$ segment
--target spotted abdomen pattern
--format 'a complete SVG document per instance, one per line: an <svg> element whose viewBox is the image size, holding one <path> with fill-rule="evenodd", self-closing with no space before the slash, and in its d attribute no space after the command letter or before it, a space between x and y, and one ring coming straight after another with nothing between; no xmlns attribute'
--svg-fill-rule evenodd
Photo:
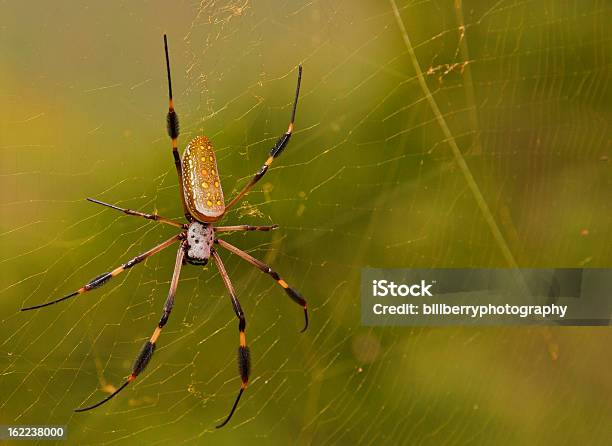
<svg viewBox="0 0 612 446"><path fill-rule="evenodd" d="M211 143L206 137L200 136L192 140L188 145L182 157L183 179L183 186L186 203L190 212L195 219L202 222L212 222L217 220L225 213L225 207L223 193L217 167L215 154Z"/></svg>

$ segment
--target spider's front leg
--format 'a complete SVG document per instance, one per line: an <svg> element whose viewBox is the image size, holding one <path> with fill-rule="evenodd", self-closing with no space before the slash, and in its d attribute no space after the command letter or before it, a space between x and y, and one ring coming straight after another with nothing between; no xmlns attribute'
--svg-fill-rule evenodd
<svg viewBox="0 0 612 446"><path fill-rule="evenodd" d="M121 273L145 260L149 257L168 247L180 239L185 237L185 233L181 233L174 236L168 240L137 256L111 271L100 275L91 280L85 285L74 292L61 298L42 304L22 308L21 311L25 311L42 308L68 299L73 297L90 291L98 288L106 284L111 279Z"/></svg>
<svg viewBox="0 0 612 446"><path fill-rule="evenodd" d="M168 294L161 317L156 328L150 338L146 341L134 363L131 373L123 384L113 393L104 399L93 405L82 408L75 409L75 412L84 412L95 408L107 402L120 392L142 372L148 364L154 353L157 341L162 329L166 325L175 302L174 301L186 248L187 241L183 241L178 250L175 266Z"/></svg>
<svg viewBox="0 0 612 446"><path fill-rule="evenodd" d="M242 394L248 385L250 370L250 353L246 343L246 338L245 334L246 322L243 311L237 298L235 291L224 266L217 252L211 248L211 254L218 268L224 283L229 293L234 311L239 321L239 339L238 360L239 372L242 382L241 387L230 412L224 422L216 426L218 428L225 426L231 419L236 409Z"/></svg>
<svg viewBox="0 0 612 446"><path fill-rule="evenodd" d="M271 268L271 267L242 250L221 239L215 239L214 243L221 246L240 257L271 277L283 288L285 292L291 299L302 307L304 312L305 325L301 332L305 332L308 327L308 317L307 302L299 292L293 288L289 286L287 282L280 277L278 273Z"/></svg>

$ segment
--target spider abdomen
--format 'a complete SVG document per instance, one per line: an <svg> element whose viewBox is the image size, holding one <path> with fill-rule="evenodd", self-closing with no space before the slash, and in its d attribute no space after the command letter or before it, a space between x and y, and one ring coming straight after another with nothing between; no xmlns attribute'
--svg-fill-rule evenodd
<svg viewBox="0 0 612 446"><path fill-rule="evenodd" d="M211 250L214 240L214 232L212 225L198 222L194 222L189 225L187 232L187 244L186 261L192 264L199 265L206 265L211 254Z"/></svg>
<svg viewBox="0 0 612 446"><path fill-rule="evenodd" d="M183 187L185 202L190 213L195 219L201 222L213 222L222 217L225 211L224 198L216 163L216 157L211 143L208 138L201 136L193 139L188 145L182 157L183 180Z"/></svg>

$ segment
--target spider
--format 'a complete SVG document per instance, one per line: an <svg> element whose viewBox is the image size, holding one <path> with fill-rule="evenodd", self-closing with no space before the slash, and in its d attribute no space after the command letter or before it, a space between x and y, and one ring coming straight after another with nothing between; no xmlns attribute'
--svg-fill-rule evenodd
<svg viewBox="0 0 612 446"><path fill-rule="evenodd" d="M114 277L175 243L179 243L172 279L161 317L151 336L144 344L133 365L131 373L123 384L104 399L90 406L75 409L76 413L87 411L106 403L137 378L146 367L153 356L159 336L172 311L182 266L186 263L203 266L212 258L228 291L232 306L238 320L239 337L238 366L241 382L240 390L227 417L217 428L225 426L231 419L248 384L250 372L250 355L245 333L246 320L232 284L217 250L219 246L238 256L273 278L292 300L303 307L305 324L302 333L308 326L307 303L300 293L291 287L269 266L229 243L216 237L217 233L236 231L271 231L278 225L266 226L236 225L232 226L212 226L233 206L265 175L275 158L279 156L287 145L292 135L301 81L302 68L299 64L296 92L290 122L287 130L276 142L264 164L240 192L225 206L224 199L212 144L205 136L195 137L187 146L181 159L177 146L179 123L173 100L167 37L163 35L168 85L169 107L167 117L167 130L172 142L172 152L178 177L179 190L187 223L182 223L154 214L149 214L109 204L90 198L86 200L129 214L180 228L180 233L130 260L109 272L99 275L71 294L43 304L22 308L22 312L48 306L101 287Z"/></svg>

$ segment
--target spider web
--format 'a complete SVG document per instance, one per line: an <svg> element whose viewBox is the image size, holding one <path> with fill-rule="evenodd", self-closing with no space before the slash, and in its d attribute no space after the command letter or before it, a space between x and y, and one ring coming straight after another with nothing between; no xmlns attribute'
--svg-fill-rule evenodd
<svg viewBox="0 0 612 446"><path fill-rule="evenodd" d="M417 444L606 442L606 423L612 415L609 375L611 331L597 328L487 328L367 329L359 324L359 274L363 266L390 267L609 267L612 263L610 145L610 4L605 1L416 1L366 2L203 1L168 5L164 2L39 6L35 17L21 4L3 4L0 133L1 162L0 424L66 424L71 444L192 444L209 440L269 444ZM301 312L268 277L226 252L221 252L246 314L253 362L251 383L230 425L219 431L213 426L226 416L240 384L236 369L237 324L215 266L183 268L174 310L147 370L115 400L86 414L73 414L73 408L98 401L123 382L140 347L159 320L177 250L171 247L109 282L105 287L40 311L21 313L18 308L65 295L102 273L172 236L174 229L85 203L86 196L180 220L177 180L163 123L167 103L161 35L169 35L176 105L182 123L181 148L194 136L206 134L215 145L226 197L237 191L258 168L288 122L298 63L304 63L304 77L294 138L263 180L223 222L229 224L280 224L274 233L232 234L226 239L268 263L309 300L311 327L300 335Z"/></svg>

